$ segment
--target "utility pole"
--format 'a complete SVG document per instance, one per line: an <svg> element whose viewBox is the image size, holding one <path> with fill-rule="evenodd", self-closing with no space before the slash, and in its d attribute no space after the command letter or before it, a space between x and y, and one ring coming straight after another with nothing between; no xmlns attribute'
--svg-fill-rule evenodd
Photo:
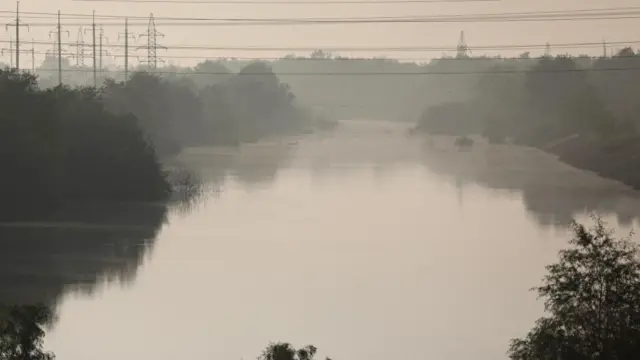
<svg viewBox="0 0 640 360"><path fill-rule="evenodd" d="M58 9L58 24L57 28L58 48L58 71L59 85L62 85L62 60L61 29L60 12Z"/></svg>
<svg viewBox="0 0 640 360"><path fill-rule="evenodd" d="M95 14L95 10L93 11L92 24L92 46L93 68L93 73L94 87L98 88L97 87L97 60L96 55L97 57L96 44L96 31Z"/></svg>
<svg viewBox="0 0 640 360"><path fill-rule="evenodd" d="M128 81L129 67L129 38L131 38L135 41L136 38L135 35L129 33L128 26L128 18L125 18L125 29L124 33L119 33L118 36L118 42L122 36L124 39L124 65L125 69L124 76L125 81Z"/></svg>
<svg viewBox="0 0 640 360"><path fill-rule="evenodd" d="M16 40L15 44L16 64L16 68L19 72L20 68L20 26L27 26L28 30L30 25L21 23L20 19L19 6L19 1L16 2L16 16L15 20L5 26L7 32L10 26L15 26L15 32Z"/></svg>
<svg viewBox="0 0 640 360"><path fill-rule="evenodd" d="M59 85L62 85L62 40L62 34L63 32L61 24L61 19L60 11L58 11L56 31L50 31L50 38L52 34L56 34L57 40L57 47L56 52L57 50L58 70L58 75ZM65 32L69 35L68 31Z"/></svg>
<svg viewBox="0 0 640 360"><path fill-rule="evenodd" d="M31 55L32 59L32 74L35 74L35 41L36 40L32 39Z"/></svg>
<svg viewBox="0 0 640 360"><path fill-rule="evenodd" d="M103 55L108 55L109 57L110 53L108 51L104 50L103 49L103 39L107 40L108 43L108 38L104 37L104 32L102 26L100 26L99 33L99 66L101 76L103 73L103 63L102 59Z"/></svg>
<svg viewBox="0 0 640 360"><path fill-rule="evenodd" d="M141 46L136 49L147 49L147 59L143 61L147 63L148 68L152 71L156 71L158 61L163 62L163 59L158 59L157 54L157 49L167 49L166 47L162 46L157 43L157 38L165 35L157 31L155 26L155 22L152 12L150 15L148 28L147 32L140 35L140 37L147 37L148 41L146 46Z"/></svg>
<svg viewBox="0 0 640 360"><path fill-rule="evenodd" d="M0 52L1 55L4 56L5 52L9 52L10 58L10 67L13 68L13 40L14 39L10 38L9 43L9 48L3 48Z"/></svg>

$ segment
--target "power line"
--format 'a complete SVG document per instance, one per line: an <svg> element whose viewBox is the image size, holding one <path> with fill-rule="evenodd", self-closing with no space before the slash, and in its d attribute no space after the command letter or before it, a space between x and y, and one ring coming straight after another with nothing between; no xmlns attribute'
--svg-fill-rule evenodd
<svg viewBox="0 0 640 360"><path fill-rule="evenodd" d="M604 72L611 72L640 71L640 67L630 67L628 68L606 68L584 69L539 70L506 70L484 71L441 71L435 72L431 71L421 72L327 72L274 72L273 74L277 76L423 76L446 75L485 75L514 74L545 73L549 74L556 73ZM251 76L272 76L268 73L247 73L237 74L225 72L198 72L194 71L186 72L157 70L153 72L157 74L192 75L228 75ZM62 69L62 71L86 73L92 71L87 69ZM122 73L122 70L109 70L113 73ZM37 71L52 71L50 68Z"/></svg>
<svg viewBox="0 0 640 360"><path fill-rule="evenodd" d="M603 14L610 15L613 11L617 14L627 14L631 11L636 10L640 10L640 6L627 6L621 7L596 8L586 9L550 10L515 12L481 13L461 14L445 14L428 16L428 18L451 17L476 17L487 16L491 17L502 16L516 16L557 15L582 15L586 13ZM252 20L261 21L278 20L322 19L324 18L214 18L192 17L159 17L155 16L154 19L159 20L199 20L197 21L207 20L244 21ZM423 18L427 16L377 16L373 17L353 18L355 17L340 18L327 18L330 19L380 19L411 18ZM141 16L103 14L95 17L102 18L123 19L125 17L131 19L147 20L149 17ZM64 19L71 18L93 18L92 14L69 13L62 16ZM51 12L23 12L20 14L43 15L57 16L57 13ZM14 14L14 11L0 10L0 13L5 13Z"/></svg>
<svg viewBox="0 0 640 360"><path fill-rule="evenodd" d="M471 57L467 58L447 57L398 58L393 57L354 58L343 57L325 58L319 58L297 57L293 58L281 57L235 57L191 55L164 55L163 58L180 59L200 59L204 62L209 60L223 62L246 61L291 62L301 61L308 62L393 62L397 61L416 62L469 62L474 61L493 62L497 61L510 62L523 62L539 60L546 56L525 58L501 57ZM606 60L617 60L628 61L629 57L610 57ZM108 54L115 58L127 58L126 52L121 54ZM602 58L594 56L586 58L589 60L596 60ZM35 52L35 54L49 54L46 52ZM574 60L579 60L579 57L575 57ZM409 62L404 65L410 65ZM125 64L125 72L126 70L126 62Z"/></svg>
<svg viewBox="0 0 640 360"><path fill-rule="evenodd" d="M640 17L640 7L620 7L616 8L571 10L527 12L444 15L420 16L387 16L332 18L218 18L186 17L167 17L155 19L168 21L163 25L178 26L206 25L215 26L244 25L288 25L311 24L374 23L420 23L443 22L494 22L517 21L561 21L584 20L619 19L631 19ZM66 18L75 19L89 18L87 14L68 14ZM110 19L122 19L126 16L114 15L102 15L101 18ZM30 14L45 15L55 15L51 13L34 12ZM120 25L120 23L108 23L104 25ZM143 19L140 17L128 17L132 19Z"/></svg>
<svg viewBox="0 0 640 360"><path fill-rule="evenodd" d="M163 47L172 50L205 50L228 51L314 51L320 49L330 52L336 52L340 51L349 52L372 52L376 51L399 52L416 52L455 51L458 49L454 46L445 47L427 46L388 46L366 47L344 46L326 46L322 45L299 47L276 47L254 46L222 46L198 44L174 44ZM548 44L497 44L495 45L474 45L474 49L479 50L522 50L545 49ZM554 48L569 49L592 48L600 48L602 44L601 40L596 42L583 42L557 43L551 44ZM627 41L613 41L607 43L610 45L619 45L640 44L640 40L629 40ZM120 45L114 44L104 44L103 47L117 47ZM47 41L37 41L36 39L35 44L51 44ZM0 40L0 43L8 43L10 40ZM63 45L74 45L71 43L63 43Z"/></svg>
<svg viewBox="0 0 640 360"><path fill-rule="evenodd" d="M315 0L305 1L291 1L285 0L277 1L269 0L265 1L243 0L231 1L217 0L203 1L193 0L178 1L176 0L71 0L75 2L119 3L142 3L140 4L155 3L184 4L195 5L217 4L234 5L241 5L245 4L258 5L291 4L292 5L322 5L345 4L365 4L369 5L382 4L412 4L445 3L494 2L499 2L502 0L394 0L352 0L337 0L319 1Z"/></svg>
<svg viewBox="0 0 640 360"><path fill-rule="evenodd" d="M210 27L256 26L312 26L348 24L352 25L375 24L416 24L439 23L491 23L514 22L552 22L575 21L612 20L623 20L640 19L640 14L635 15L597 16L587 17L541 18L523 18L519 19L499 18L477 19L414 19L410 18L404 19L382 19L360 20L328 20L324 21L318 20L268 21L224 22L206 22L202 21L192 22L157 22L156 26L189 27L203 26ZM32 23L31 26L38 27L46 27L53 26L54 23L41 23ZM67 26L88 26L90 23L82 22L76 22L72 23L67 23ZM103 23L102 25L106 27L111 26L121 26L121 24L115 23ZM138 22L129 24L132 26L141 26L145 24Z"/></svg>

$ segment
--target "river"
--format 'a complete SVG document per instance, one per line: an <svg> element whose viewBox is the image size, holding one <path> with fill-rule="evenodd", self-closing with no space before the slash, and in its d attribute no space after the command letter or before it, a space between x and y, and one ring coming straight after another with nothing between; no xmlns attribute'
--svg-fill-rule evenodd
<svg viewBox="0 0 640 360"><path fill-rule="evenodd" d="M0 290L13 301L41 300L56 304L57 320L48 332L46 346L62 360L152 360L201 359L235 360L255 358L270 341L286 341L298 346L312 344L320 348L320 355L345 360L429 359L474 360L504 359L510 337L523 336L542 313L542 304L529 289L538 284L546 264L554 260L567 239L566 224L573 218L587 220L589 211L596 211L622 232L636 225L640 207L639 194L619 184L567 166L540 151L501 145L480 145L468 152L455 151L447 139L437 139L430 146L422 139L405 137L403 127L386 123L359 121L342 124L335 134L275 140L242 147L239 151L201 148L188 150L176 160L196 172L206 185L199 199L181 207L144 206L79 210L69 220L56 226L50 224L1 226ZM89 218L104 225L86 226Z"/></svg>

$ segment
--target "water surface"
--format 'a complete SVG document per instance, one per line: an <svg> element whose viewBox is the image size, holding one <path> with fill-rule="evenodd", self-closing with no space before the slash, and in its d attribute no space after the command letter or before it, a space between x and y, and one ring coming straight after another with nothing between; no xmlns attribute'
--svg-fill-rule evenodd
<svg viewBox="0 0 640 360"><path fill-rule="evenodd" d="M28 273L17 265L5 265L5 290L19 279L49 284L48 291L25 291L24 296L55 296L59 317L45 344L63 360L168 359L254 359L270 341L287 341L297 345L313 344L333 359L387 360L391 358L411 359L503 360L510 338L523 335L542 312L542 305L528 289L538 284L546 264L555 259L557 250L564 246L566 224L573 216L584 220L589 211L601 211L611 223L625 230L634 225L640 204L637 194L621 185L569 167L538 151L497 146L480 146L466 154L453 150L443 138L430 147L423 140L406 138L401 127L383 123L357 122L341 126L335 137L316 135L307 138L275 140L242 148L239 152L216 149L191 149L179 158L208 182L208 192L188 209L170 209L165 222L160 214L145 218L150 230L111 232L111 236L68 230L66 234L43 229L33 246L48 246L34 262L45 262L49 267ZM33 238L13 228L12 240ZM30 257L28 250L14 249L14 256Z"/></svg>

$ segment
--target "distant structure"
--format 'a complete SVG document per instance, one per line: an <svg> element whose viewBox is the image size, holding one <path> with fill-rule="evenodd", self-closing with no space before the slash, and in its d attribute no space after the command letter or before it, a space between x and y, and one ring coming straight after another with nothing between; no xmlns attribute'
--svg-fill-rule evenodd
<svg viewBox="0 0 640 360"><path fill-rule="evenodd" d="M99 51L98 49L99 60L98 65L100 74L102 75L103 73L103 55L111 56L109 55L111 55L108 50L103 50L103 40L108 42L108 38L104 35L104 31L102 27L103 26L100 26L99 31Z"/></svg>
<svg viewBox="0 0 640 360"><path fill-rule="evenodd" d="M603 58L606 58L608 56L607 45L606 40L603 40Z"/></svg>
<svg viewBox="0 0 640 360"><path fill-rule="evenodd" d="M551 47L549 43L547 42L545 45L545 50L544 57L551 57Z"/></svg>
<svg viewBox="0 0 640 360"><path fill-rule="evenodd" d="M124 38L124 67L125 71L124 75L124 79L126 82L129 78L129 51L130 53L129 44L129 40L131 39L135 41L136 39L135 35L131 34L128 29L128 18L125 18L125 29L124 33L118 33L118 41Z"/></svg>
<svg viewBox="0 0 640 360"><path fill-rule="evenodd" d="M456 57L459 58L468 58L469 56L469 52L470 52L466 42L465 35L464 31L461 31L460 36L459 42L457 48L457 53Z"/></svg>
<svg viewBox="0 0 640 360"><path fill-rule="evenodd" d="M36 52L35 51L35 41L36 40L32 39L31 46L31 51L30 49L31 54L32 66L31 65L32 71L32 73L35 74L36 65L35 56Z"/></svg>
<svg viewBox="0 0 640 360"><path fill-rule="evenodd" d="M56 30L50 31L49 35L51 38L54 34L54 48L52 51L55 55L56 53L58 65L57 63L58 77L59 85L62 85L62 54L67 52L65 49L63 52L62 43L62 34L65 33L69 36L69 32L66 30L62 30L61 19L60 11L58 11L57 16L57 23Z"/></svg>
<svg viewBox="0 0 640 360"><path fill-rule="evenodd" d="M18 71L20 70L20 53L22 52L20 49L20 27L26 26L28 30L30 25L22 23L20 18L19 5L19 1L17 1L16 6L15 19L10 23L5 26L6 30L8 31L10 27L15 27L15 48L10 51L12 58L15 52L15 66Z"/></svg>
<svg viewBox="0 0 640 360"><path fill-rule="evenodd" d="M147 46L140 46L137 48L138 50L143 49L147 49L147 59L140 61L147 64L148 68L151 70L156 70L158 62L165 62L157 57L157 49L166 49L166 47L159 45L157 41L158 37L164 37L164 34L157 31L154 18L153 13L150 14L148 29L146 32L138 36L141 37L147 37Z"/></svg>
<svg viewBox="0 0 640 360"><path fill-rule="evenodd" d="M3 57L5 53L8 52L10 56L10 67L13 68L13 54L14 50L13 47L13 38L10 38L9 43L9 48L5 48L1 49L0 53Z"/></svg>
<svg viewBox="0 0 640 360"><path fill-rule="evenodd" d="M81 68L85 66L84 62L85 52L85 46L86 46L83 39L83 29L79 28L77 36L76 43L70 46L72 46L76 48L76 53L74 57L76 61L76 67L77 67Z"/></svg>

